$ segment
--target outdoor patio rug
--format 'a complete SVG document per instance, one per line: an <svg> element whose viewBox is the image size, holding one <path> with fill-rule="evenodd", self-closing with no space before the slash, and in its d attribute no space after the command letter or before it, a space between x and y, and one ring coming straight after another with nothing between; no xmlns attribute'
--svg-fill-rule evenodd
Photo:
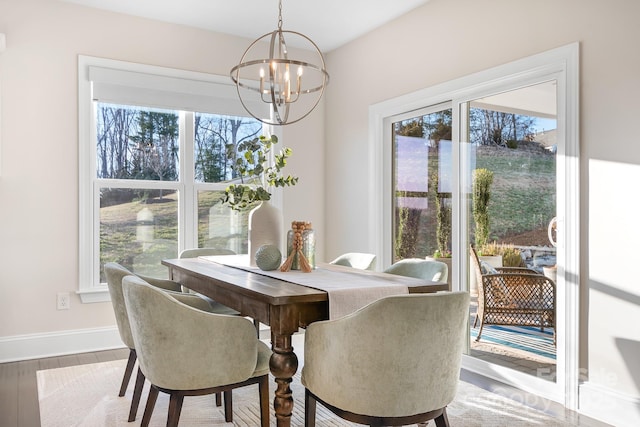
<svg viewBox="0 0 640 427"><path fill-rule="evenodd" d="M546 328L544 332L540 332L540 328L534 327L524 327L493 325L485 325L479 342L494 344L512 349L515 353L526 352L535 355L543 361L554 362L556 358L556 348L553 342L553 329ZM471 328L471 335L472 343L476 338L480 327Z"/></svg>
<svg viewBox="0 0 640 427"><path fill-rule="evenodd" d="M148 382L145 387L136 423L126 423L133 387L131 383L124 398L117 396L126 360L108 362L38 371L37 378L41 423L42 427L98 426L113 427L139 425L148 390ZM456 399L448 408L448 414L451 425L458 427L481 426L523 427L528 426L572 426L571 422L561 421L543 412L531 408L520 403L524 398L511 394L511 399L486 391L468 383L460 382ZM187 397L181 414L180 426L227 425L253 427L259 426L258 398L257 384L233 391L234 423L225 423L223 409L215 406L213 396ZM304 389L297 374L291 386L296 403L291 425L297 427L303 426L304 402ZM357 426L336 417L318 404L317 413L317 427ZM160 393L150 426L164 426L166 422L168 400L167 395ZM270 425L275 425L275 420L272 412ZM271 396L275 386L271 382Z"/></svg>

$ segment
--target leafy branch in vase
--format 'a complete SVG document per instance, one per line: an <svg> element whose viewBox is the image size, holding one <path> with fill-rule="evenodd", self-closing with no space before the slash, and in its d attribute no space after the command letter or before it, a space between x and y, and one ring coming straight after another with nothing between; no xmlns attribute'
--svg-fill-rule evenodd
<svg viewBox="0 0 640 427"><path fill-rule="evenodd" d="M255 202L268 201L271 197L270 188L292 186L297 184L299 178L289 175L285 176L281 171L287 165L287 160L292 154L292 149L285 147L278 153L274 155L274 165L266 166L268 162L270 153L278 139L274 134L269 137L262 136L240 143L237 148L232 144L227 145L227 157L236 159L231 166L240 179L240 183L231 184L226 188L222 199L223 203L238 211L244 210L252 206Z"/></svg>

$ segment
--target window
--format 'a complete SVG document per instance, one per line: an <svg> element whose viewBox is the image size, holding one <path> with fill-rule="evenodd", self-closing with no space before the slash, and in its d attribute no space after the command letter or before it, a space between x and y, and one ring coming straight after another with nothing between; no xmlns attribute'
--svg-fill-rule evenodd
<svg viewBox="0 0 640 427"><path fill-rule="evenodd" d="M137 273L166 278L166 268L160 264L161 259L177 257L180 250L190 247L221 247L245 254L247 250L247 212L235 212L220 203L223 190L235 178L230 165L236 152L227 148L263 134L263 125L257 120L247 117L228 78L81 56L79 61L80 131L79 145L80 219L80 294L84 302L107 301L108 295L102 266L108 262L117 262Z"/></svg>

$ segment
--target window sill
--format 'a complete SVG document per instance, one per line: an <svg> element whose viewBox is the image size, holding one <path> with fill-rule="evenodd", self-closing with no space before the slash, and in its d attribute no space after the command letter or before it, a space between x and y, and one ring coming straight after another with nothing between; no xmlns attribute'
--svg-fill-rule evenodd
<svg viewBox="0 0 640 427"><path fill-rule="evenodd" d="M107 302L111 301L108 288L106 284L101 285L93 288L87 289L80 289L77 293L80 297L82 303L92 303Z"/></svg>

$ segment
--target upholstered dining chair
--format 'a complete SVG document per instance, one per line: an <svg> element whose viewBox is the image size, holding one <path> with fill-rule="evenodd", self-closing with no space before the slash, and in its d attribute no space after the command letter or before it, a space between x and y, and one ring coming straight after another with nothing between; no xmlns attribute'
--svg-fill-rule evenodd
<svg viewBox="0 0 640 427"><path fill-rule="evenodd" d="M206 248L194 248L186 249L180 252L179 258L194 258L202 256L231 255L236 255L236 252L228 249L222 248L214 248L208 247ZM258 320L253 319L253 323L257 334L259 338L260 335L260 324ZM192 292L190 289L183 287L183 291L188 292ZM208 297L201 295L200 296L208 300ZM210 302L214 303L213 301Z"/></svg>
<svg viewBox="0 0 640 427"><path fill-rule="evenodd" d="M438 427L448 426L446 407L454 399L459 378L461 359L468 316L469 293L463 292L439 292L441 293L399 295L382 298L345 317L312 323L305 332L304 363L302 371L302 382L305 387L305 427L315 427L316 401L320 403L338 416L352 422L373 426L394 426L423 423L434 418Z"/></svg>
<svg viewBox="0 0 640 427"><path fill-rule="evenodd" d="M270 351L267 345L257 339L251 322L239 316L219 315L198 310L177 300L174 296L152 286L136 276L126 276L123 280L122 288L140 368L151 385L141 425L148 426L158 395L161 391L170 395L167 426L177 426L184 397L224 392L225 400L225 422L233 422L231 393L232 389L258 383L259 392L261 427L269 427L269 393L268 380Z"/></svg>
<svg viewBox="0 0 640 427"><path fill-rule="evenodd" d="M182 250L179 255L179 258L193 258L201 256L229 255L234 255L237 253L229 249L221 248L217 248L207 247L205 248L191 248Z"/></svg>
<svg viewBox="0 0 640 427"><path fill-rule="evenodd" d="M187 258L196 258L202 256L229 255L235 255L236 253L232 250L221 248L214 248L208 247L206 248L193 248L185 249L180 252L178 257L182 259ZM193 293L190 289L183 286L182 288L183 292L189 292ZM208 298L203 296L206 300Z"/></svg>
<svg viewBox="0 0 640 427"><path fill-rule="evenodd" d="M364 270L374 270L376 263L376 255L367 253L349 252L351 253L346 253L339 256L329 263L332 264L346 266Z"/></svg>
<svg viewBox="0 0 640 427"><path fill-rule="evenodd" d="M446 282L448 277L448 266L444 263L439 261L414 258L408 258L398 261L383 271L387 273L423 279L438 282Z"/></svg>
<svg viewBox="0 0 640 427"><path fill-rule="evenodd" d="M119 333L123 342L129 349L129 355L123 378L119 392L119 396L124 396L137 358L136 350L132 336L122 289L122 279L126 276L135 274L117 263L107 263L104 268L112 304ZM222 314L236 314L237 312L221 304L214 304L196 295L182 293L180 284L171 280L159 279L137 275L142 279L154 286L167 292L171 292L184 303L204 311ZM128 421L135 420L144 381L144 377L139 369L138 371ZM217 395L217 403L221 405L221 398Z"/></svg>

